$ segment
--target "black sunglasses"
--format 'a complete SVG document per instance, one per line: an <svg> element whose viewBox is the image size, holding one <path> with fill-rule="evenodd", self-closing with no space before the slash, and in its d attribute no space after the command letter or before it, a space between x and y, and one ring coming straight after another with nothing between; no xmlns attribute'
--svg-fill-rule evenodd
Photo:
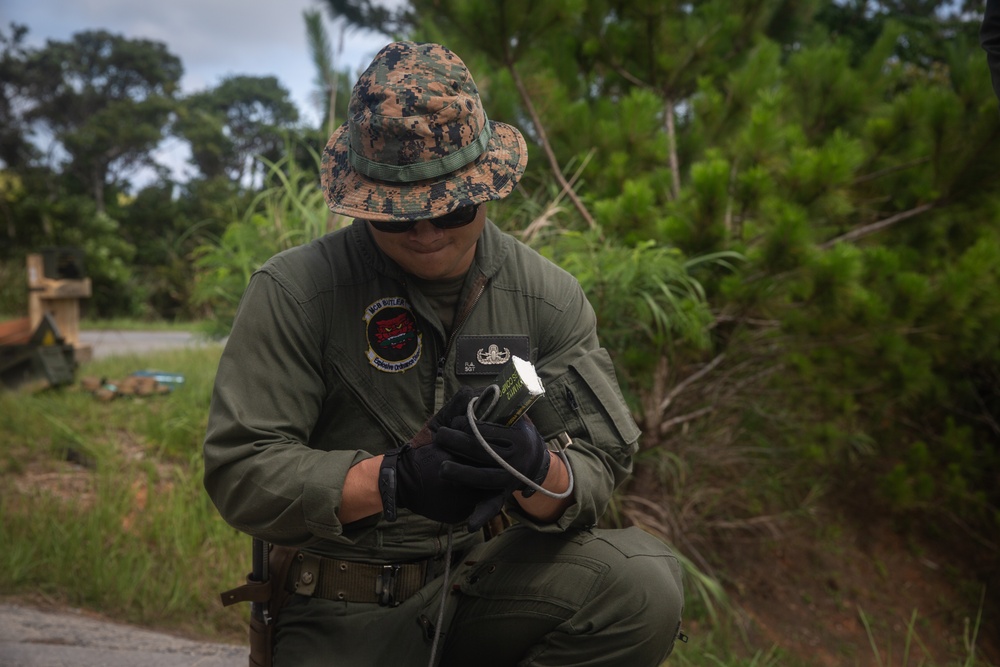
<svg viewBox="0 0 1000 667"><path fill-rule="evenodd" d="M455 229L469 224L475 220L478 212L478 203L459 208L453 211L438 217L425 219L439 229ZM419 220L399 221L379 221L369 220L372 226L381 232L396 233L408 232L413 229Z"/></svg>

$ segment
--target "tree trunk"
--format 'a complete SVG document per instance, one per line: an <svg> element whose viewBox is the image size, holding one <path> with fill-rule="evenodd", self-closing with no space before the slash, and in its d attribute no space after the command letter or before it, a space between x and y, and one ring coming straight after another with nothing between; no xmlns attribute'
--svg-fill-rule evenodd
<svg viewBox="0 0 1000 667"><path fill-rule="evenodd" d="M512 60L508 56L506 64L536 131L539 141L549 163L550 167L560 186L573 203L575 207L591 229L596 228L596 223L586 207L566 180L562 173L561 168L548 140L547 135L524 84Z"/></svg>
<svg viewBox="0 0 1000 667"><path fill-rule="evenodd" d="M92 168L91 180L92 190L96 208L97 214L104 214L106 210L105 206L104 179L100 169L96 166Z"/></svg>
<svg viewBox="0 0 1000 667"><path fill-rule="evenodd" d="M665 105L665 127L668 141L669 163L672 179L672 185L671 196L673 200L677 200L680 195L680 177L679 160L677 152L677 143L675 123L675 115L674 102L672 96L668 95L664 97Z"/></svg>

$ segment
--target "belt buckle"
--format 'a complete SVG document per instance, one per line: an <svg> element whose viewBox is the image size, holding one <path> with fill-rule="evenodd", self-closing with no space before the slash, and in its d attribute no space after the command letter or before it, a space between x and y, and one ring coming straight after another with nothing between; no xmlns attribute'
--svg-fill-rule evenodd
<svg viewBox="0 0 1000 667"><path fill-rule="evenodd" d="M377 580L377 587L378 605L383 606L394 607L400 604L396 597L396 578L400 568L399 564L393 564L389 565L383 565Z"/></svg>

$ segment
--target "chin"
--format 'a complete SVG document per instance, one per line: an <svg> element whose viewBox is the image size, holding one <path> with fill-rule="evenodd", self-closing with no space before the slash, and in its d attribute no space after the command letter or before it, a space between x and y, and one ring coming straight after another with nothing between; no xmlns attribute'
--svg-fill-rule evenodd
<svg viewBox="0 0 1000 667"><path fill-rule="evenodd" d="M414 271L410 272L419 279L431 281L436 280L443 280L450 277L446 272L436 271Z"/></svg>
<svg viewBox="0 0 1000 667"><path fill-rule="evenodd" d="M423 264L411 265L405 268L408 273L424 280L435 280L447 278L450 272L448 268L443 267L440 263L431 263Z"/></svg>

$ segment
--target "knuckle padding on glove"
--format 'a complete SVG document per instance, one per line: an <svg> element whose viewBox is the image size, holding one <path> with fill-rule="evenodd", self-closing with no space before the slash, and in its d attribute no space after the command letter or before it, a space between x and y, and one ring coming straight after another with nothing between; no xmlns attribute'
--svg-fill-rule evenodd
<svg viewBox="0 0 1000 667"><path fill-rule="evenodd" d="M465 415L470 400L483 391L463 386L425 425L418 435L423 437L387 454L381 475L387 473L392 482L390 491L380 486L387 519L395 520L395 508L404 508L433 520L451 523L466 521L469 531L478 530L500 511L509 497L521 484L488 453L473 434ZM547 470L548 456L544 443L527 418L510 427L477 421L480 432L498 455L523 474L534 478Z"/></svg>
<svg viewBox="0 0 1000 667"><path fill-rule="evenodd" d="M394 468L395 494L393 501L396 508L405 508L433 520L448 523L465 522L482 503L491 500L496 491L488 488L478 488L472 485L445 480L440 471L444 464L453 461L451 455L439 448L430 445L418 448L404 447L393 455L394 460L388 463Z"/></svg>

